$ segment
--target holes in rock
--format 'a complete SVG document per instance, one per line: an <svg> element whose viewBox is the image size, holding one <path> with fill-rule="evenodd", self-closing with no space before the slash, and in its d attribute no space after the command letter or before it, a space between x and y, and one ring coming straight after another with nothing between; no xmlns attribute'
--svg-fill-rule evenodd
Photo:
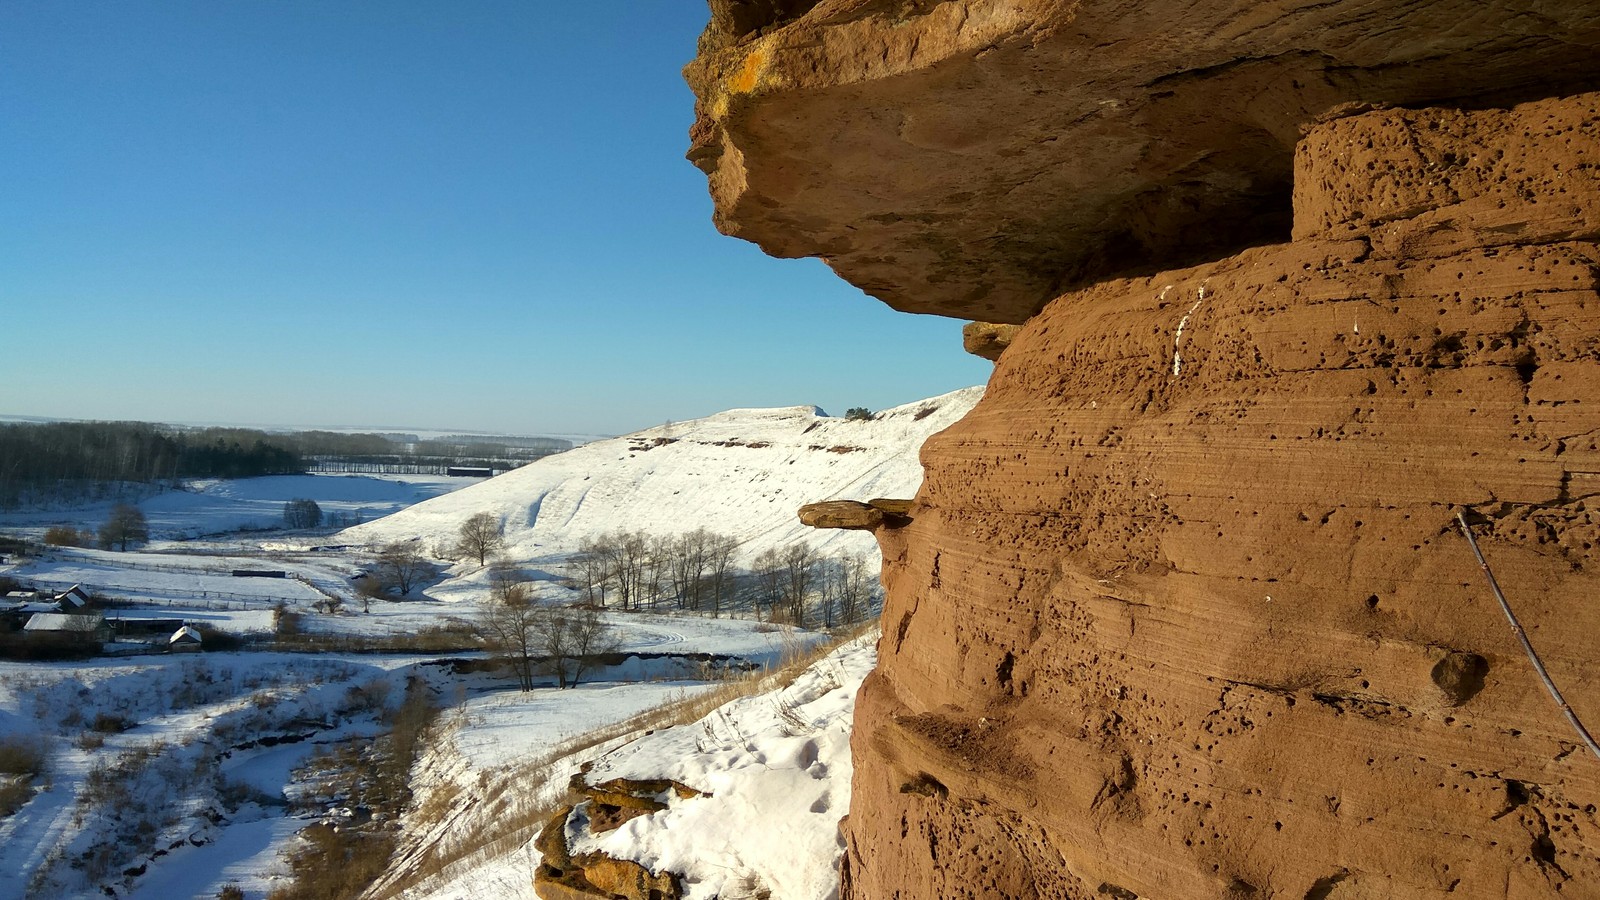
<svg viewBox="0 0 1600 900"><path fill-rule="evenodd" d="M1530 792L1526 784L1516 780L1509 779L1504 782L1505 796L1505 806L1491 818L1499 819L1516 808L1527 804L1530 799Z"/></svg>
<svg viewBox="0 0 1600 900"><path fill-rule="evenodd" d="M1483 689L1485 676L1489 669L1488 660L1475 653L1450 652L1435 665L1429 675L1453 706L1458 706L1466 702Z"/></svg>
<svg viewBox="0 0 1600 900"><path fill-rule="evenodd" d="M1554 844L1548 834L1539 834L1534 839L1529 853L1535 860L1548 865L1554 865L1556 852Z"/></svg>
<svg viewBox="0 0 1600 900"><path fill-rule="evenodd" d="M1522 384L1526 385L1530 384L1538 368L1538 365L1531 355L1522 358L1513 364L1513 368Z"/></svg>
<svg viewBox="0 0 1600 900"><path fill-rule="evenodd" d="M1015 659L1013 652L1007 651L997 667L996 672L997 679L1002 689L1009 691L1012 686L1012 676Z"/></svg>
<svg viewBox="0 0 1600 900"><path fill-rule="evenodd" d="M930 774L924 772L900 786L899 792L907 794L944 799L948 797L948 788Z"/></svg>

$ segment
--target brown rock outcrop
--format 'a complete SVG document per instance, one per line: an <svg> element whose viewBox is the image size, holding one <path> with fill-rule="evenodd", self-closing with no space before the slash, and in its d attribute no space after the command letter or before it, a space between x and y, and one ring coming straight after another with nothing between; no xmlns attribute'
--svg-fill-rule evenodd
<svg viewBox="0 0 1600 900"><path fill-rule="evenodd" d="M836 500L810 503L801 507L798 514L801 523L810 527L826 529L870 530L880 527L884 520L884 512L860 501Z"/></svg>
<svg viewBox="0 0 1600 900"><path fill-rule="evenodd" d="M820 529L873 530L884 526L899 527L909 522L909 515L914 501L906 499L877 498L866 502L847 500L822 501L803 505L797 513L802 524Z"/></svg>
<svg viewBox="0 0 1600 900"><path fill-rule="evenodd" d="M1178 271L1104 281L1059 297L1020 330L974 412L924 445L925 481L909 525L875 532L885 552L886 602L880 664L858 699L844 895L849 898L1497 898L1600 897L1600 763L1582 748L1523 656L1453 520L1459 505L1477 511L1476 535L1547 665L1580 718L1600 723L1600 248L1600 95L1587 94L1504 109L1376 111L1313 126L1296 155L1294 240Z"/></svg>
<svg viewBox="0 0 1600 900"><path fill-rule="evenodd" d="M963 327L963 347L967 352L995 362L1014 339L1019 326L1010 324L1002 324L974 322Z"/></svg>
<svg viewBox="0 0 1600 900"><path fill-rule="evenodd" d="M1599 82L1600 1L1537 3L1491 0L1158 3L1090 0L712 0L713 17L685 74L699 98L689 157L710 176L718 227L782 257L821 256L843 277L897 309L997 322L1021 323L1064 289L1103 276L1189 264L1289 236L1292 154L1302 126L1342 102L1411 105L1471 97L1474 105L1594 88Z"/></svg>
<svg viewBox="0 0 1600 900"><path fill-rule="evenodd" d="M632 860L621 860L599 852L573 854L568 843L569 824L575 813L578 832L598 833L614 829L632 818L668 808L664 798L670 793L682 798L701 796L701 791L668 779L645 780L614 779L598 784L589 784L584 771L573 777L572 789L584 798L560 809L549 820L534 843L542 859L534 877L535 893L544 900L674 900L683 894L678 875L669 871L655 872Z"/></svg>

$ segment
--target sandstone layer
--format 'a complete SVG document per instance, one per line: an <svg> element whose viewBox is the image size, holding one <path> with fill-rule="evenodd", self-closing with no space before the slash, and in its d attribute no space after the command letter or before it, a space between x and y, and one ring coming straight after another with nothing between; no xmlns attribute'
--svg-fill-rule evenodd
<svg viewBox="0 0 1600 900"><path fill-rule="evenodd" d="M1477 538L1551 673L1582 720L1600 726L1600 94L1583 94L1503 109L1374 111L1312 126L1295 153L1294 239L1195 267L1104 281L1057 298L1015 334L978 408L923 447L926 480L905 526L879 528L888 592L879 665L858 700L845 898L1497 898L1600 897L1600 769L1550 700L1496 605L1453 517L1470 509Z"/></svg>
<svg viewBox="0 0 1600 900"><path fill-rule="evenodd" d="M1521 0L1220 0L1212 3L1075 0L711 0L713 19L686 74L699 99L689 158L709 174L719 228L783 257L823 256L843 277L897 309L1019 324L1064 289L1110 274L1147 273L1289 238L1292 155L1302 126L1343 102L1413 105L1442 101L1494 104L1597 87L1600 17L1598 0L1546 3Z"/></svg>

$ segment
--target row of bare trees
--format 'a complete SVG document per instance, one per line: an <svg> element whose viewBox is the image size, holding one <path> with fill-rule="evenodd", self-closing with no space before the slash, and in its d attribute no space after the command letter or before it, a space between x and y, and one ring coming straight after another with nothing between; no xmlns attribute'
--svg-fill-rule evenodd
<svg viewBox="0 0 1600 900"><path fill-rule="evenodd" d="M497 566L491 572L490 594L480 607L476 628L486 648L517 674L521 691L533 689L535 675L542 670L555 675L559 689L575 686L586 671L598 663L600 658L617 650L620 642L595 607L570 607L543 604L536 600L528 584L520 581L517 571L508 566Z"/></svg>
<svg viewBox="0 0 1600 900"><path fill-rule="evenodd" d="M645 532L620 530L585 540L572 561L578 572L577 581L589 604L599 606L615 605L623 609L657 608L664 600L672 603L679 609L720 615L734 593L734 556L738 546L737 539L702 528L677 536L652 536Z"/></svg>
<svg viewBox="0 0 1600 900"><path fill-rule="evenodd" d="M701 528L680 535L652 535L640 530L617 530L584 541L573 561L575 586L582 590L588 605L635 610L670 604L681 610L720 616L735 605L748 605L772 620L782 620L801 627L848 625L866 617L878 583L865 554L822 556L810 543L798 542L765 550L755 558L751 569L736 567L738 539Z"/></svg>

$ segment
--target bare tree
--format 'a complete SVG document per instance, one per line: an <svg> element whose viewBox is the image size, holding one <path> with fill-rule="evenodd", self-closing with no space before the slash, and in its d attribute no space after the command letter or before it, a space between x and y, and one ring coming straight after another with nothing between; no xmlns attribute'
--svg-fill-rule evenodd
<svg viewBox="0 0 1600 900"><path fill-rule="evenodd" d="M837 619L839 625L850 625L864 618L869 611L876 586L876 579L872 576L869 557L864 553L852 553L834 559L828 579L833 602L837 604Z"/></svg>
<svg viewBox="0 0 1600 900"><path fill-rule="evenodd" d="M624 608L639 609L649 593L647 579L650 572L651 543L647 534L642 531L618 532L616 544L618 565L617 572L624 596Z"/></svg>
<svg viewBox="0 0 1600 900"><path fill-rule="evenodd" d="M379 552L376 569L379 581L386 587L396 590L400 596L406 596L425 577L429 568L417 541L397 541L384 546Z"/></svg>
<svg viewBox="0 0 1600 900"><path fill-rule="evenodd" d="M679 610L699 610L705 577L706 553L710 532L703 528L695 530L664 541L660 551L666 563L667 578L671 594Z"/></svg>
<svg viewBox="0 0 1600 900"><path fill-rule="evenodd" d="M323 519L323 513L319 506L313 499L305 498L296 498L288 501L284 504L283 517L287 528L294 529L305 529L314 528L320 525Z"/></svg>
<svg viewBox="0 0 1600 900"><path fill-rule="evenodd" d="M370 613L372 600L383 597L384 588L378 579L370 577L363 577L354 582L355 591L361 602L363 613Z"/></svg>
<svg viewBox="0 0 1600 900"><path fill-rule="evenodd" d="M798 627L806 627L805 614L810 598L816 587L819 557L814 547L804 542L795 542L782 549L780 560L782 567L781 596L788 612L790 622Z"/></svg>
<svg viewBox="0 0 1600 900"><path fill-rule="evenodd" d="M603 607L606 603L606 590L611 581L611 571L608 559L600 538L586 538L580 545L578 554L572 557L570 561L578 567L578 580L582 583L586 604Z"/></svg>
<svg viewBox="0 0 1600 900"><path fill-rule="evenodd" d="M836 622L836 615L840 604L840 590L841 585L839 575L844 561L840 558L828 558L822 560L818 566L820 589L817 595L816 609L821 618L821 626L826 629L834 628Z"/></svg>
<svg viewBox="0 0 1600 900"><path fill-rule="evenodd" d="M754 601L758 619L763 604L767 607L769 619L775 619L779 606L783 601L784 575L784 566L782 549L774 546L764 550L753 560L753 573L755 577L756 587Z"/></svg>
<svg viewBox="0 0 1600 900"><path fill-rule="evenodd" d="M481 568L486 562L487 558L503 548L505 543L503 523L490 512L480 512L466 519L459 528L457 550L463 556L476 557Z"/></svg>
<svg viewBox="0 0 1600 900"><path fill-rule="evenodd" d="M647 547L643 561L643 575L641 583L643 601L653 609L657 606L664 589L670 582L671 561L675 551L675 539L669 535L647 539Z"/></svg>
<svg viewBox="0 0 1600 900"><path fill-rule="evenodd" d="M559 688L575 687L584 673L598 662L597 657L615 652L621 644L610 626L602 620L598 611L592 608L545 607L539 610L536 627L540 635L547 665L556 676Z"/></svg>
<svg viewBox="0 0 1600 900"><path fill-rule="evenodd" d="M149 537L147 521L142 511L136 506L128 504L117 504L112 509L110 515L99 531L98 538L99 545L105 549L115 548L126 552L130 543L137 543L147 541Z"/></svg>
<svg viewBox="0 0 1600 900"><path fill-rule="evenodd" d="M719 616L725 601L733 596L736 581L734 575L733 560L738 547L738 540L730 535L712 533L708 538L705 550L705 583L704 596L709 602L713 617Z"/></svg>
<svg viewBox="0 0 1600 900"><path fill-rule="evenodd" d="M506 662L517 674L520 690L529 692L533 687L533 675L541 644L541 610L534 602L526 584L501 582L493 587L476 620L476 628L487 649L498 658Z"/></svg>
<svg viewBox="0 0 1600 900"><path fill-rule="evenodd" d="M622 609L638 609L648 593L647 582L650 573L651 541L643 531L619 531L602 535L593 541L592 548L603 562L606 580L616 589Z"/></svg>

